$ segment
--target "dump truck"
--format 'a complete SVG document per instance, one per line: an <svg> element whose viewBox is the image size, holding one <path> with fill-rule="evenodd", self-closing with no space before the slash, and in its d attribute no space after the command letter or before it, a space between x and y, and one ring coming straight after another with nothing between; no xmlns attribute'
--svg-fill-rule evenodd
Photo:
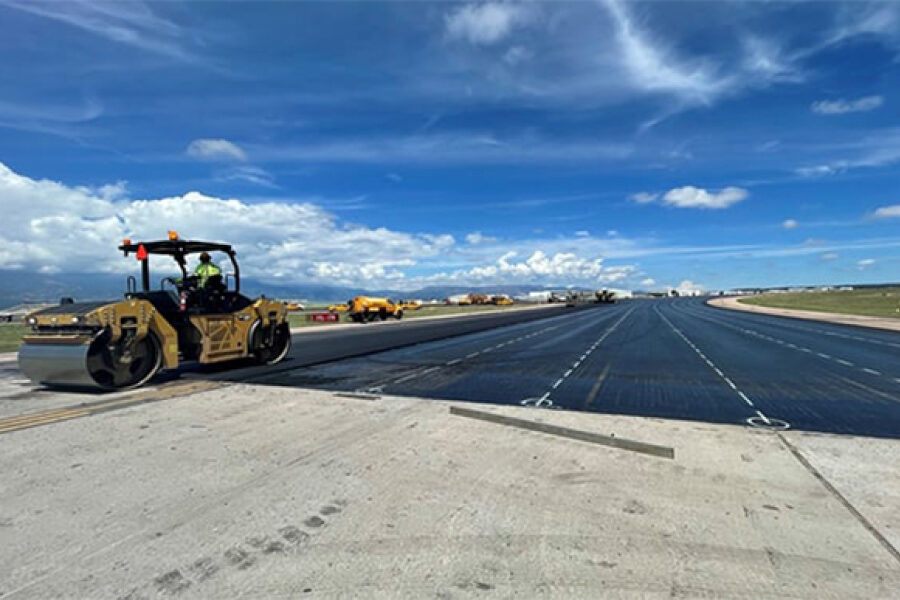
<svg viewBox="0 0 900 600"><path fill-rule="evenodd" d="M141 267L140 286L134 276L128 276L123 300L76 303L66 298L58 305L33 312L25 318L31 329L24 337L18 356L19 367L24 375L36 384L53 387L105 390L120 390L141 386L163 369L177 369L185 360L205 364L248 359L271 366L285 358L291 347L291 336L284 303L262 297L251 299L241 293L239 267L234 249L227 244L179 239L177 232L170 232L167 240L132 243L128 238L118 248L126 257L134 255ZM204 280L187 272L187 256L205 252L222 252L230 259L233 270L225 279L221 274L212 275ZM150 256L174 259L182 277L163 277L155 290L151 285Z"/></svg>
<svg viewBox="0 0 900 600"><path fill-rule="evenodd" d="M511 305L515 302L507 295L502 294L500 295L496 295L491 298L491 303L498 306L506 306Z"/></svg>
<svg viewBox="0 0 900 600"><path fill-rule="evenodd" d="M489 296L485 294L473 293L469 293L469 304L476 305L483 305L488 304L492 301Z"/></svg>
<svg viewBox="0 0 900 600"><path fill-rule="evenodd" d="M398 319L402 319L404 310L401 304L385 298L362 296L356 296L348 301L345 309L348 314L349 319L358 323L364 323L374 321L378 319L383 321L391 317Z"/></svg>

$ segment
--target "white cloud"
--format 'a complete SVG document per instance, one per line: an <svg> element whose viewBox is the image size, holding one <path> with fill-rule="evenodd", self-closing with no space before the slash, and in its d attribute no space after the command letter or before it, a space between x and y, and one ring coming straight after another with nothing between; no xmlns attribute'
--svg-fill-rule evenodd
<svg viewBox="0 0 900 600"><path fill-rule="evenodd" d="M625 280L635 272L635 267L629 265L605 267L603 257L589 258L580 257L573 253L559 252L551 256L540 250L534 250L527 259L519 262L512 261L519 254L515 251L506 252L492 264L419 278L422 283L444 283L463 282L472 284L487 283L546 283L565 284L574 283L589 284L612 283Z"/></svg>
<svg viewBox="0 0 900 600"><path fill-rule="evenodd" d="M839 256L838 253L834 252L826 252L828 253L824 253L820 256L820 260L825 261L832 261L836 260Z"/></svg>
<svg viewBox="0 0 900 600"><path fill-rule="evenodd" d="M241 181L258 185L270 188L276 188L280 187L276 184L272 175L260 167L249 165L237 165L239 166L219 172L214 176L217 180L226 182L235 181Z"/></svg>
<svg viewBox="0 0 900 600"><path fill-rule="evenodd" d="M732 85L727 79L717 79L709 65L699 61L692 64L681 62L669 52L651 41L649 35L639 29L624 3L619 0L605 0L604 4L613 20L623 66L634 84L648 91L660 91L674 93L690 100L706 103Z"/></svg>
<svg viewBox="0 0 900 600"><path fill-rule="evenodd" d="M590 232L586 230L580 230L575 232L575 236L581 238L591 237L590 236Z"/></svg>
<svg viewBox="0 0 900 600"><path fill-rule="evenodd" d="M803 177L819 177L831 175L836 173L838 169L829 165L817 165L813 166L802 167L795 169L795 173Z"/></svg>
<svg viewBox="0 0 900 600"><path fill-rule="evenodd" d="M215 198L198 192L158 199L105 198L84 188L72 188L54 181L29 179L0 164L0 211L9 215L6 228L0 234L0 268L13 269L122 272L133 267L114 250L122 238L157 239L164 236L167 229L177 229L183 237L230 242L238 249L245 272L252 277L293 283L302 281L335 284L375 283L404 277L401 269L447 252L455 243L452 236L399 233L387 229L345 225L319 206L306 202L262 202L249 204L236 199Z"/></svg>
<svg viewBox="0 0 900 600"><path fill-rule="evenodd" d="M656 193L641 192L631 195L630 199L636 203L641 204L648 204L656 201L659 196L660 195Z"/></svg>
<svg viewBox="0 0 900 600"><path fill-rule="evenodd" d="M493 44L507 37L515 26L528 22L530 13L525 6L510 3L492 2L483 2L476 4L466 4L449 13L445 17L445 23L446 33L450 38L466 40L472 44L483 45Z"/></svg>
<svg viewBox="0 0 900 600"><path fill-rule="evenodd" d="M781 226L785 229L794 229L798 227L798 223L796 220L792 219L787 219L782 222Z"/></svg>
<svg viewBox="0 0 900 600"><path fill-rule="evenodd" d="M814 102L811 106L812 111L818 114L825 115L834 115L859 112L863 112L873 110L881 106L884 100L882 96L878 95L872 95L853 100L837 99L839 100L826 100Z"/></svg>
<svg viewBox="0 0 900 600"><path fill-rule="evenodd" d="M642 286L653 286L656 284L656 280L652 278L649 277L644 279L640 282Z"/></svg>
<svg viewBox="0 0 900 600"><path fill-rule="evenodd" d="M667 205L683 208L722 209L727 208L747 198L749 194L747 190L737 187L727 187L717 192L712 192L692 186L685 186L669 190L663 197L662 202Z"/></svg>
<svg viewBox="0 0 900 600"><path fill-rule="evenodd" d="M875 210L874 217L879 219L900 218L900 204L892 205L881 207Z"/></svg>
<svg viewBox="0 0 900 600"><path fill-rule="evenodd" d="M479 231L475 231L466 235L465 239L468 244L473 245L496 242L498 238L486 236Z"/></svg>
<svg viewBox="0 0 900 600"><path fill-rule="evenodd" d="M503 56L504 62L512 66L514 66L525 61L529 60L534 56L533 52L521 46L512 46Z"/></svg>
<svg viewBox="0 0 900 600"><path fill-rule="evenodd" d="M702 293L705 291L703 285L697 284L690 280L684 280L679 283L680 284L674 288L681 295L687 295L695 293Z"/></svg>
<svg viewBox="0 0 900 600"><path fill-rule="evenodd" d="M133 271L133 261L125 261L115 249L121 239L159 239L170 229L176 229L185 238L229 242L239 251L243 273L260 281L288 284L309 283L414 289L430 283L487 284L513 283L556 284L612 283L631 277L636 269L629 265L606 266L600 253L607 248L627 248L632 241L623 239L523 240L505 245L477 231L466 236L470 245L459 246L452 235L437 233L417 234L346 224L314 202L279 199L258 199L251 203L236 199L217 198L194 191L171 197L151 199L128 198L126 185L119 183L102 195L99 188L70 187L55 181L33 179L17 174L0 162L0 212L9 216L0 235L0 269L25 269L35 272L97 272L123 273ZM512 259L519 255L529 257L518 262ZM328 199L315 199L328 205Z"/></svg>
<svg viewBox="0 0 900 600"><path fill-rule="evenodd" d="M109 2L103 3L78 1L58 2L35 2L31 0L2 0L3 5L66 24L115 43L125 45L190 63L196 63L200 60L187 49L185 42L198 37L189 35L177 24L158 15L142 0L132 0L128 2Z"/></svg>
<svg viewBox="0 0 900 600"><path fill-rule="evenodd" d="M864 270L871 266L875 264L876 261L873 259L862 259L857 262L857 268L860 270Z"/></svg>
<svg viewBox="0 0 900 600"><path fill-rule="evenodd" d="M188 146L186 151L188 155L194 158L213 161L228 160L245 161L247 158L246 153L237 145L230 141L223 139L211 139L210 138L193 140Z"/></svg>

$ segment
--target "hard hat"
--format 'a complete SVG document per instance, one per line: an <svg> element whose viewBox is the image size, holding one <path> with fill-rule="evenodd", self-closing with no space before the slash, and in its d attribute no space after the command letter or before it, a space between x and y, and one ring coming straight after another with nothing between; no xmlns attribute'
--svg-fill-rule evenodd
<svg viewBox="0 0 900 600"><path fill-rule="evenodd" d="M199 259L202 262L209 262L211 259L210 255L206 252L205 251L200 254Z"/></svg>

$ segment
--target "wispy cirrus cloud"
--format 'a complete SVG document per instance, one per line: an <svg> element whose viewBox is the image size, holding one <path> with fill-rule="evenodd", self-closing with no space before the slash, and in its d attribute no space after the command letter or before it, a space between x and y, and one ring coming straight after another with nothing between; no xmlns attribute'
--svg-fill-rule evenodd
<svg viewBox="0 0 900 600"><path fill-rule="evenodd" d="M132 47L185 62L198 63L199 57L190 49L188 42L190 38L182 27L156 13L149 4L140 0L113 2L93 2L82 0L52 1L27 0L0 0L0 5L41 17L63 23L115 43Z"/></svg>
<svg viewBox="0 0 900 600"><path fill-rule="evenodd" d="M842 99L830 100L823 100L815 102L811 105L811 110L816 113L822 115L838 115L851 113L871 111L883 105L884 101L883 97L879 95L873 95L860 98L853 100Z"/></svg>

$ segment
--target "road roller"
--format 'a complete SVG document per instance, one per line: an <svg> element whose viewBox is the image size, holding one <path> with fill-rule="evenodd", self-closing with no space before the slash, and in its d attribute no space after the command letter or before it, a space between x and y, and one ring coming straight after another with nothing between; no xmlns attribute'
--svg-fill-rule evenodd
<svg viewBox="0 0 900 600"><path fill-rule="evenodd" d="M141 386L162 370L172 370L187 361L205 364L246 359L268 365L279 363L290 352L291 338L285 303L263 297L251 299L241 293L239 267L234 249L227 244L179 239L177 232L170 232L166 240L133 243L127 238L119 248L125 257L134 256L140 264L140 286L134 275L127 278L124 300L103 302L77 302L65 297L59 305L36 311L25 317L30 330L23 338L18 357L21 372L34 383L50 387L104 390L121 390ZM204 277L188 273L188 256L211 252L225 254L230 260L233 271L224 277L219 273ZM151 287L150 256L174 260L182 277L163 277L156 288Z"/></svg>

